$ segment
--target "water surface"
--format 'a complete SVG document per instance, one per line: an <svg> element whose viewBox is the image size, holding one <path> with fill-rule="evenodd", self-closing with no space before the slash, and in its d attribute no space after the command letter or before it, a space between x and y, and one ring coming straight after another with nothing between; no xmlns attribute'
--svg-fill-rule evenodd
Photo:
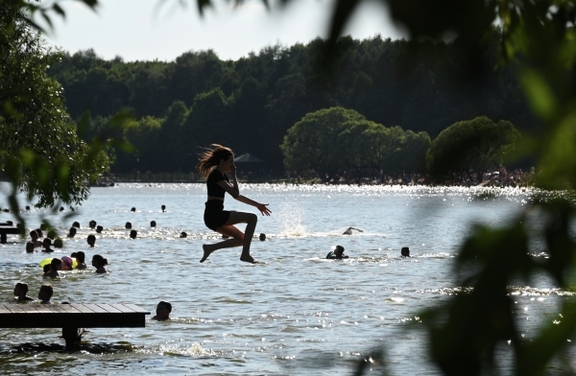
<svg viewBox="0 0 576 376"><path fill-rule="evenodd" d="M266 233L267 241L254 240L252 254L261 262L254 266L239 261L240 248L218 250L203 264L199 263L203 243L220 241L219 235L204 227L202 219L206 188L201 184L122 184L111 188L94 188L89 199L75 212L54 213L37 209L24 213L29 230L38 227L42 218L48 219L64 237L75 220L82 225L75 238L64 240L64 248L56 250L56 258L83 249L89 258L98 252L109 260L108 275L95 275L93 270L64 272L59 280L44 280L38 263L47 255L40 253L26 254L23 240L11 235L7 244L0 245L0 293L4 301L12 301L12 289L17 282L27 282L34 297L42 283L50 282L55 290L53 302L134 303L153 312L157 301L168 300L173 304L172 320L163 323L147 319L145 328L93 328L85 335L81 353L65 353L59 329L0 329L0 373L40 375L47 373L83 374L306 375L350 374L358 361L376 347L384 346L386 367L393 374L439 374L426 360L424 333L408 329L422 309L434 307L459 289L452 273L453 260L472 223L503 224L519 212L531 197L521 189L492 189L487 197L480 189L373 186L242 185L242 193L258 201L270 203L272 217L260 217L256 233ZM550 318L563 295L545 278L533 286L516 286L518 313L527 319L526 332L529 337L532 325ZM91 219L104 227L103 234L97 234L97 248L91 250L86 242ZM325 255L337 244L344 246L350 259L342 261L325 260ZM228 197L225 206L232 210L257 211ZM130 239L125 223L129 221L138 232L137 239ZM409 246L413 258L400 258L400 248ZM363 230L348 236L342 234L350 225ZM9 214L1 213L0 221L11 219ZM534 243L535 253L543 251L540 244ZM182 231L187 232L188 238L178 238ZM153 219L157 227L149 227Z"/></svg>

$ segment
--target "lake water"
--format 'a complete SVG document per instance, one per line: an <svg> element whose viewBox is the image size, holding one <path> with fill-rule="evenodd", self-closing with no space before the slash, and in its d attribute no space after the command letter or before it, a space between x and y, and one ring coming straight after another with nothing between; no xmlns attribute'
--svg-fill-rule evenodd
<svg viewBox="0 0 576 376"><path fill-rule="evenodd" d="M13 301L13 286L18 282L27 282L33 297L44 282L54 285L53 302L134 303L153 312L158 301L167 300L173 304L172 320L163 323L147 319L145 328L92 328L83 337L82 352L65 353L59 329L0 329L0 374L134 375L139 374L212 375L350 375L356 365L370 350L383 345L386 352L386 367L393 375L439 374L426 359L425 334L406 325L415 321L420 310L437 305L458 288L452 273L453 260L472 223L501 224L518 212L530 197L521 189L491 189L492 196L483 196L480 189L373 186L242 185L242 194L271 205L272 217L260 217L255 234L266 233L267 241L254 240L251 254L261 262L253 266L239 261L240 247L215 251L205 263L199 264L203 243L219 241L219 236L205 227L202 219L205 197L204 184L123 184L109 188L93 188L90 198L70 217L70 210L57 214L37 209L25 214L28 229L39 227L41 218L49 219L64 239L64 247L53 253L57 258L83 249L89 261L96 252L109 259L108 274L96 275L92 267L84 271L62 272L62 279L45 280L38 264L47 254L25 252L24 240L9 235L8 243L0 245L0 294L5 302ZM544 278L535 286L518 287L518 311L527 318L526 332L529 337L531 325L552 314L562 296ZM91 250L86 243L90 219L105 227L97 237L97 248ZM325 260L325 255L337 244L344 246L350 259L339 261ZM258 211L227 196L225 205L228 210ZM74 220L82 225L74 239L64 237ZM125 223L129 221L138 232L137 239L130 239ZM413 258L400 258L400 248L409 246ZM350 225L363 230L348 236L342 234ZM8 213L0 213L0 221L12 219ZM0 204L6 207L4 184ZM182 231L188 232L188 238L178 238Z"/></svg>

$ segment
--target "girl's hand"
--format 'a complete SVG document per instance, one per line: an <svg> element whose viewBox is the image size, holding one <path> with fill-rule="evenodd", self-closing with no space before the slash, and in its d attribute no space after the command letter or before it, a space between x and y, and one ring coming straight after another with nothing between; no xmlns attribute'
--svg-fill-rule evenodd
<svg viewBox="0 0 576 376"><path fill-rule="evenodd" d="M256 206L261 213L263 215L270 216L271 212L271 211L268 207L267 208L268 204L260 204L260 203Z"/></svg>

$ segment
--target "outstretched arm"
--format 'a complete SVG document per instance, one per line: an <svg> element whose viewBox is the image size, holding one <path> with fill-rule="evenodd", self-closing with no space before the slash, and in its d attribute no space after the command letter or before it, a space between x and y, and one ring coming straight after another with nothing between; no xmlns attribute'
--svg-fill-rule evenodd
<svg viewBox="0 0 576 376"><path fill-rule="evenodd" d="M218 183L221 187L233 197L237 200L246 204L256 207L260 211L262 215L270 216L271 210L267 206L269 205L260 203L240 194L236 174L236 168L234 164L232 164L231 169L232 178L230 183L223 180Z"/></svg>
<svg viewBox="0 0 576 376"><path fill-rule="evenodd" d="M239 197L235 197L237 200L244 203L255 207L260 211L262 215L267 215L268 217L271 213L271 211L268 207L268 204L263 204L253 200L245 196L241 195L237 196Z"/></svg>

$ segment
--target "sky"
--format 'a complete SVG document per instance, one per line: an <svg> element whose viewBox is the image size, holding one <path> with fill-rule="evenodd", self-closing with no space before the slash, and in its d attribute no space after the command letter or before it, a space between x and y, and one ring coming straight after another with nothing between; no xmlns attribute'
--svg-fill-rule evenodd
<svg viewBox="0 0 576 376"><path fill-rule="evenodd" d="M73 1L58 1L67 14L65 20L53 13L54 28L46 37L49 44L72 54L81 50L93 49L99 57L109 60L119 56L125 61L173 61L185 52L213 50L221 60L238 60L251 52L258 54L262 48L279 44L287 48L297 43L306 44L317 37L326 38L334 0L293 0L285 9L280 9L278 0L269 0L270 10L265 9L262 0L245 0L241 6L235 7L233 1L215 0L215 6L206 10L201 18L196 5L198 0L100 0L96 13L81 3ZM361 40L379 35L383 38L399 39L403 37L402 30L394 25L380 1L364 0L354 14L343 34Z"/></svg>

